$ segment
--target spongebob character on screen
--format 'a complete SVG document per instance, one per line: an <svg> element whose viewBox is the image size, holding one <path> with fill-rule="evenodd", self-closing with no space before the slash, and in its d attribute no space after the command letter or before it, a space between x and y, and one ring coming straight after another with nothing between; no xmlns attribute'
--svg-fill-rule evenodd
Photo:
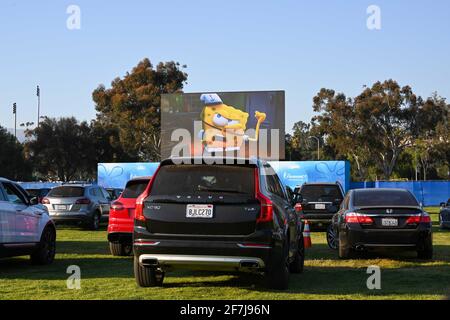
<svg viewBox="0 0 450 320"><path fill-rule="evenodd" d="M201 114L202 126L204 128L200 131L199 135L207 152L239 151L244 141L258 141L260 125L266 118L266 114L261 112L255 111L255 117L257 121L254 138L248 137L245 133L248 118L249 114L234 107L224 104L221 99L217 94L201 94L200 99L205 105Z"/></svg>

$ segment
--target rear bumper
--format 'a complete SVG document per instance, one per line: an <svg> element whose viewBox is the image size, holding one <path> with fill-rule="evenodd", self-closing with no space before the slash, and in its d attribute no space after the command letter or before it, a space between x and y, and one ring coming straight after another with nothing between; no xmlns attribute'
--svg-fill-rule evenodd
<svg viewBox="0 0 450 320"><path fill-rule="evenodd" d="M355 228L351 227L340 231L347 235L343 238L348 242L343 244L346 246L359 249L384 247L389 248L409 248L414 249L422 246L426 239L431 236L431 229L421 226L416 229L384 229L386 230L378 229L364 229L359 226Z"/></svg>
<svg viewBox="0 0 450 320"><path fill-rule="evenodd" d="M137 226L134 230L134 240L133 247L135 256L142 262L142 259L151 260L157 260L157 264L165 267L172 268L211 270L221 270L226 271L233 270L237 271L247 269L257 270L262 269L269 265L273 259L278 259L282 254L282 239L275 239L271 230L260 230L251 235L243 237L229 236L211 236L164 234L151 234L143 228ZM242 266L243 262L247 267Z"/></svg>
<svg viewBox="0 0 450 320"><path fill-rule="evenodd" d="M331 224L332 218L334 214L333 213L329 214L324 214L308 213L304 213L303 216L304 216L304 220L306 220L313 226L321 227L323 226L327 226Z"/></svg>
<svg viewBox="0 0 450 320"><path fill-rule="evenodd" d="M110 215L109 219L108 228L108 233L128 233L132 235L134 227L134 219L130 219L116 218Z"/></svg>
<svg viewBox="0 0 450 320"><path fill-rule="evenodd" d="M442 227L440 228L450 229L450 221L441 221L440 226Z"/></svg>
<svg viewBox="0 0 450 320"><path fill-rule="evenodd" d="M203 269L212 270L216 269L219 270L240 271L264 269L265 265L263 260L261 258L240 256L216 256L194 255L178 255L156 254L144 254L139 256L139 261L141 265L152 267L158 267L165 268L169 267L174 268Z"/></svg>
<svg viewBox="0 0 450 320"><path fill-rule="evenodd" d="M111 232L113 233L108 233L108 235L107 237L109 242L117 243L130 244L132 243L132 233L130 232Z"/></svg>
<svg viewBox="0 0 450 320"><path fill-rule="evenodd" d="M84 222L88 222L91 218L92 217L87 214L83 214L75 213L77 214L69 213L50 213L50 217L54 222L58 223L71 223Z"/></svg>

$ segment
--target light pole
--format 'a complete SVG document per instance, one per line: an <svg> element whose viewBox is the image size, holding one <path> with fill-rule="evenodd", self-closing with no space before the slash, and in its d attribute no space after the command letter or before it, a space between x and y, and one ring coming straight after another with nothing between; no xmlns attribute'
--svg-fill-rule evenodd
<svg viewBox="0 0 450 320"><path fill-rule="evenodd" d="M320 139L316 136L310 136L307 138L311 138L316 139L317 143L317 160L320 160Z"/></svg>
<svg viewBox="0 0 450 320"><path fill-rule="evenodd" d="M17 107L16 103L13 103L13 112L15 124L14 133L16 139L17 137Z"/></svg>
<svg viewBox="0 0 450 320"><path fill-rule="evenodd" d="M38 113L37 120L37 127L39 127L40 119L40 88L38 84L37 86L37 91L36 89L37 99L37 109Z"/></svg>

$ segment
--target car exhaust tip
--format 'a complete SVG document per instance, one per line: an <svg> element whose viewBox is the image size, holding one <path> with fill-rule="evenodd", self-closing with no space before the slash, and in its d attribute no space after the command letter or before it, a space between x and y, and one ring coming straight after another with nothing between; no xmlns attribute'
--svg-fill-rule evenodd
<svg viewBox="0 0 450 320"><path fill-rule="evenodd" d="M154 258L145 258L147 259L142 259L141 264L145 266L158 266L158 260Z"/></svg>
<svg viewBox="0 0 450 320"><path fill-rule="evenodd" d="M254 261L241 261L240 264L240 268L245 269L256 269L260 268L260 266L258 262Z"/></svg>

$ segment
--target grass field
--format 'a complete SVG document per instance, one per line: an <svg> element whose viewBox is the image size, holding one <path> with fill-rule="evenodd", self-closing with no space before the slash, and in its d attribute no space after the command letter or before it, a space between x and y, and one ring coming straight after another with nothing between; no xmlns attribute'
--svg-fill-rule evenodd
<svg viewBox="0 0 450 320"><path fill-rule="evenodd" d="M337 257L337 253L327 248L324 233L313 233L313 247L307 251L304 274L291 276L291 282L289 291L271 291L266 289L261 278L255 275L236 275L185 271L167 274L163 288L138 288L134 280L131 257L112 257L109 253L106 238L106 231L91 232L72 227L58 227L57 258L51 266L32 266L27 257L0 260L0 299L259 299L427 299L448 299L450 295L450 232L438 230L435 221L434 236L435 260L427 262L417 260L414 253L389 252L373 254L357 260L340 261ZM381 269L381 290L368 290L366 286L367 275L366 270L369 265L378 265ZM81 290L68 290L66 284L67 275L66 270L69 265L78 265L81 269ZM429 208L429 212L437 213L437 208ZM437 215L433 215L433 219L437 221Z"/></svg>

